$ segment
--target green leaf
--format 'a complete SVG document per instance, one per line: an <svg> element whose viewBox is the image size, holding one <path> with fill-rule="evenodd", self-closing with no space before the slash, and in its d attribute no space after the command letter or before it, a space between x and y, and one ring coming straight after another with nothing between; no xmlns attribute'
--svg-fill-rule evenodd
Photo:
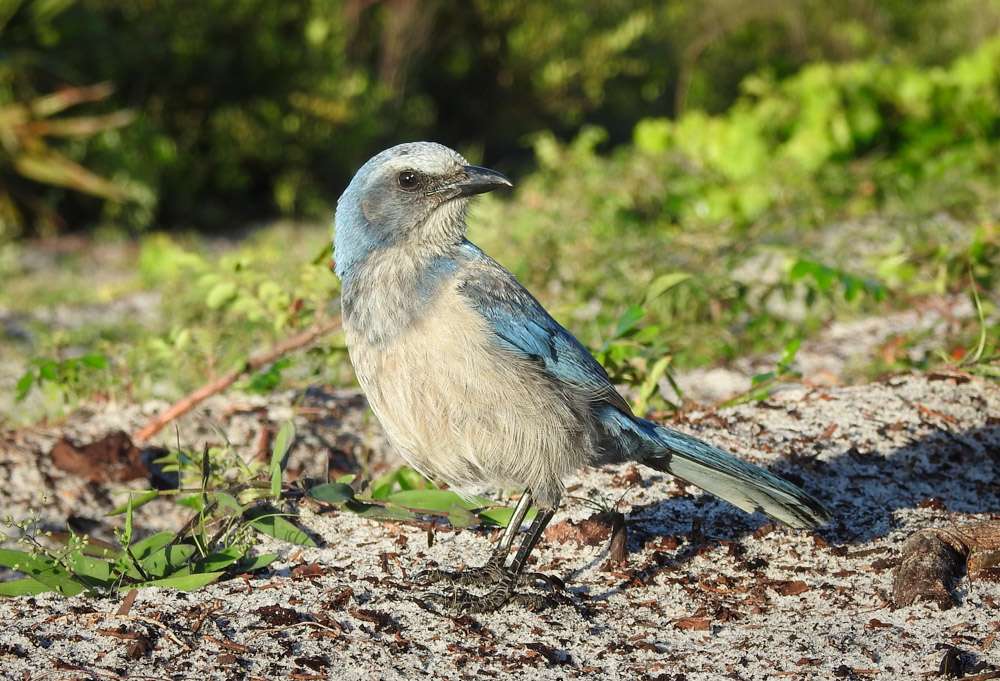
<svg viewBox="0 0 1000 681"><path fill-rule="evenodd" d="M210 309L219 309L235 297L237 292L237 287L232 281L221 281L210 289L205 299L206 306Z"/></svg>
<svg viewBox="0 0 1000 681"><path fill-rule="evenodd" d="M200 512L204 507L204 500L200 492L177 498L175 503Z"/></svg>
<svg viewBox="0 0 1000 681"><path fill-rule="evenodd" d="M166 546L152 553L148 557L141 559L140 563L147 574L154 577L164 577L186 566L197 552L196 546L188 544L177 544Z"/></svg>
<svg viewBox="0 0 1000 681"><path fill-rule="evenodd" d="M411 467L403 466L396 471L396 478L401 490L415 490L433 488L433 484L417 471Z"/></svg>
<svg viewBox="0 0 1000 681"><path fill-rule="evenodd" d="M290 521L280 515L277 510L270 507L265 506L249 510L246 514L252 518L249 522L250 526L257 531L284 541L302 546L315 547L316 543L307 533Z"/></svg>
<svg viewBox="0 0 1000 681"><path fill-rule="evenodd" d="M639 389L639 394L636 402L633 406L633 411L640 416L644 414L647 410L650 398L654 395L658 387L658 382L666 372L672 359L671 355L664 355L657 360L648 372Z"/></svg>
<svg viewBox="0 0 1000 681"><path fill-rule="evenodd" d="M493 507L479 512L479 516L482 521L487 521L483 524L489 524L504 527L508 526L515 510L511 507ZM526 522L532 520L537 514L537 509L531 507L525 517Z"/></svg>
<svg viewBox="0 0 1000 681"><path fill-rule="evenodd" d="M86 556L80 553L73 553L67 558L73 574L102 582L109 582L112 578L112 565L108 561Z"/></svg>
<svg viewBox="0 0 1000 681"><path fill-rule="evenodd" d="M174 532L164 531L152 535L136 542L130 547L133 555L140 560L159 550L171 542L175 536Z"/></svg>
<svg viewBox="0 0 1000 681"><path fill-rule="evenodd" d="M272 363L269 367L254 374L247 383L246 389L250 392L261 394L267 394L272 392L280 385L283 371L293 363L290 357L284 357Z"/></svg>
<svg viewBox="0 0 1000 681"><path fill-rule="evenodd" d="M211 494L220 508L227 508L237 513L242 513L247 509L232 494L222 491L211 492Z"/></svg>
<svg viewBox="0 0 1000 681"><path fill-rule="evenodd" d="M113 200L124 200L129 195L123 187L95 174L79 164L55 152L45 151L24 153L14 158L13 165L19 174L29 179L46 184L68 188L77 191Z"/></svg>
<svg viewBox="0 0 1000 681"><path fill-rule="evenodd" d="M779 361L779 367L786 368L793 363L801 344L801 338L793 338L784 346L782 358Z"/></svg>
<svg viewBox="0 0 1000 681"><path fill-rule="evenodd" d="M242 559L246 552L246 549L236 546L230 546L213 553L197 561L193 571L197 573L212 572L222 570Z"/></svg>
<svg viewBox="0 0 1000 681"><path fill-rule="evenodd" d="M19 402L23 401L31 391L35 381L35 375L33 370L30 369L24 373L17 382L15 388L15 400Z"/></svg>
<svg viewBox="0 0 1000 681"><path fill-rule="evenodd" d="M93 369L106 369L108 365L108 361L107 357L101 354L93 353L91 354L84 355L79 358L81 363L86 366Z"/></svg>
<svg viewBox="0 0 1000 681"><path fill-rule="evenodd" d="M412 510L446 514L455 506L467 510L482 508L492 505L494 501L480 497L466 500L454 492L448 490L432 489L425 490L405 490L391 494L386 498L387 502Z"/></svg>
<svg viewBox="0 0 1000 681"><path fill-rule="evenodd" d="M380 500L388 497L397 487L401 490L424 489L433 488L432 484L416 471L406 466L402 466L376 479L370 484L371 498Z"/></svg>
<svg viewBox="0 0 1000 681"><path fill-rule="evenodd" d="M0 549L0 565L22 573L30 577L65 596L74 596L84 591L84 585L75 579L60 565L51 559L36 556L20 551L5 549Z"/></svg>
<svg viewBox="0 0 1000 681"><path fill-rule="evenodd" d="M133 511L134 507L133 496L130 492L126 505L124 526L121 543L126 548L130 547L133 531Z"/></svg>
<svg viewBox="0 0 1000 681"><path fill-rule="evenodd" d="M279 555L272 553L258 555L250 559L245 559L239 562L235 568L235 572L240 573L251 573L265 568L273 562L278 559Z"/></svg>
<svg viewBox="0 0 1000 681"><path fill-rule="evenodd" d="M307 490L307 495L312 498L330 504L339 504L345 502L354 498L354 491L348 484L338 483L328 483L315 486Z"/></svg>
<svg viewBox="0 0 1000 681"><path fill-rule="evenodd" d="M384 521L398 521L415 520L417 517L414 513L406 509L393 505L384 506L376 504L370 504L354 500L346 503L345 508L350 511L366 519Z"/></svg>
<svg viewBox="0 0 1000 681"><path fill-rule="evenodd" d="M447 516L449 522L453 527L460 528L465 528L477 524L478 519L477 515L458 505L454 505L449 510Z"/></svg>
<svg viewBox="0 0 1000 681"><path fill-rule="evenodd" d="M52 360L42 360L39 364L39 378L48 381L55 381L58 379L59 369L59 364Z"/></svg>
<svg viewBox="0 0 1000 681"><path fill-rule="evenodd" d="M271 493L273 497L279 498L281 491L282 463L295 437L295 431L294 424L290 421L286 421L281 427L275 439L270 463L271 479Z"/></svg>
<svg viewBox="0 0 1000 681"><path fill-rule="evenodd" d="M126 591L132 588L168 588L183 591L192 591L201 588L218 580L225 572L196 573L187 575L175 576L133 584L124 584L119 587L119 591Z"/></svg>
<svg viewBox="0 0 1000 681"><path fill-rule="evenodd" d="M673 272L661 275L653 280L647 288L645 299L647 303L657 298L669 290L692 278L691 274L684 272Z"/></svg>
<svg viewBox="0 0 1000 681"><path fill-rule="evenodd" d="M645 316L646 310L642 306L636 305L631 305L620 317L614 335L616 337L622 337L635 328L640 320Z"/></svg>
<svg viewBox="0 0 1000 681"><path fill-rule="evenodd" d="M14 597L17 596L30 596L54 590L52 588L41 582L31 578L23 578L9 581L0 582L0 596Z"/></svg>

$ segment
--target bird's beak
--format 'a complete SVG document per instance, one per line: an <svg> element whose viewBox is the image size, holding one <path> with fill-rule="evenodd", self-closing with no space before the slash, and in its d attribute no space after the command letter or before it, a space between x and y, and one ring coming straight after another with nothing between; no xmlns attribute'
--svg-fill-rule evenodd
<svg viewBox="0 0 1000 681"><path fill-rule="evenodd" d="M513 187L512 182L502 174L494 170L477 166L468 165L463 167L456 183L452 184L451 188L458 190L457 197L466 197L488 192L503 187Z"/></svg>

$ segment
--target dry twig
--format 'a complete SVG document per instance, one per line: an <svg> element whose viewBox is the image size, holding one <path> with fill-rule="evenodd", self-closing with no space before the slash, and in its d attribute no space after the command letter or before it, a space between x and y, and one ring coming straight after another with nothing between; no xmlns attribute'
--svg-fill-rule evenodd
<svg viewBox="0 0 1000 681"><path fill-rule="evenodd" d="M318 338L337 330L341 324L340 317L322 319L301 333L283 340L266 351L251 357L240 367L229 372L192 392L152 419L131 437L134 443L141 444L148 440L172 421L185 414L209 397L225 390L245 374L251 373L287 354L310 344Z"/></svg>

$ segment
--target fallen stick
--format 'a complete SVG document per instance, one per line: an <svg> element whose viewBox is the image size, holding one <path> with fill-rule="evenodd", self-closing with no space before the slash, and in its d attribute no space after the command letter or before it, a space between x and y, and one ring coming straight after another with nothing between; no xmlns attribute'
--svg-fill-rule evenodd
<svg viewBox="0 0 1000 681"><path fill-rule="evenodd" d="M1000 566L1000 520L989 520L981 522L963 525L951 528L924 529L914 533L903 545L901 559L894 578L893 599L896 607L910 605L919 598L936 602L941 609L950 608L956 603L951 591L964 571L972 579L989 574Z"/></svg>
<svg viewBox="0 0 1000 681"><path fill-rule="evenodd" d="M187 413L209 397L225 390L242 376L255 371L288 353L308 345L318 338L338 329L342 323L339 317L321 320L302 332L278 343L262 353L252 356L242 365L194 391L172 405L165 411L151 419L147 424L132 436L132 441L138 444L144 443L161 430L172 421Z"/></svg>

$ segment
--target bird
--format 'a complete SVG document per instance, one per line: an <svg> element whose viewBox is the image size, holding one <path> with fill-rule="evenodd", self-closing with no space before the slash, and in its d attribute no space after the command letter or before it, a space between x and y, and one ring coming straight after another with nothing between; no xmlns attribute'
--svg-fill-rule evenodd
<svg viewBox="0 0 1000 681"><path fill-rule="evenodd" d="M830 514L817 499L788 481L697 438L637 416L584 345L555 320L515 276L468 239L466 214L473 196L514 185L500 172L468 163L458 152L436 142L408 142L388 148L362 164L338 200L334 220L334 268L341 284L341 311L346 347L358 381L391 446L418 472L464 495L486 488L524 489L486 565L462 571L424 570L427 585L449 579L457 583L447 603L464 612L489 613L516 601L539 608L538 600L519 593L528 558L560 503L566 478L580 469L634 461L681 478L749 513L759 512L794 528L817 528L830 521ZM537 512L512 558L514 542L532 506ZM478 596L459 587L475 584L489 590Z"/></svg>

